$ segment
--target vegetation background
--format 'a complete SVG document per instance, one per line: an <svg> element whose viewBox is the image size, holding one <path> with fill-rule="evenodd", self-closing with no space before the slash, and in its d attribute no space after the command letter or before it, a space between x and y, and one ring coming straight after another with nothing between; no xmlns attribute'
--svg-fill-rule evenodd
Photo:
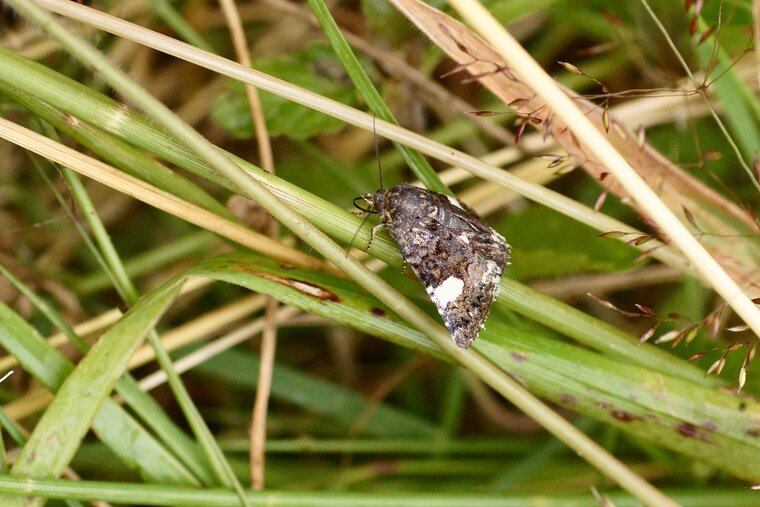
<svg viewBox="0 0 760 507"><path fill-rule="evenodd" d="M649 216L587 145L533 90L533 84L456 18L477 12L470 2L431 2L442 14L412 0L341 2L85 1L5 1L0 36L1 175L0 294L0 372L14 371L0 386L4 447L0 455L1 505L85 505L440 505L756 505L760 475L760 383L754 358L757 336L711 287L713 272L667 243L676 236ZM604 2L565 0L494 0L483 4L555 80L572 91L573 100L754 302L758 301L758 156L760 117L753 33L753 2ZM371 225L350 211L353 198L379 188L379 165L384 186L418 180L431 189L455 194L505 236L513 247L512 262L484 331L468 352L454 347L420 284L405 271L395 243L383 233L365 254Z"/></svg>

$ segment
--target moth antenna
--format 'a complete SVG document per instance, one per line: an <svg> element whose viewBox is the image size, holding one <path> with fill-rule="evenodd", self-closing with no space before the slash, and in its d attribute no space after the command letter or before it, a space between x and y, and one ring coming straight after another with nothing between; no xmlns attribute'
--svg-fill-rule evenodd
<svg viewBox="0 0 760 507"><path fill-rule="evenodd" d="M376 117L373 113L372 120L374 145L379 177L379 188L384 190L383 181L381 163L379 156L379 147L376 130Z"/></svg>
<svg viewBox="0 0 760 507"><path fill-rule="evenodd" d="M350 251L353 246L354 242L358 236L359 233L361 229L366 223L369 218L370 214L366 214L361 223L352 237L350 242L346 250L346 257L348 257ZM354 204L356 207L363 210L363 209L358 206ZM372 212L367 212L370 213Z"/></svg>

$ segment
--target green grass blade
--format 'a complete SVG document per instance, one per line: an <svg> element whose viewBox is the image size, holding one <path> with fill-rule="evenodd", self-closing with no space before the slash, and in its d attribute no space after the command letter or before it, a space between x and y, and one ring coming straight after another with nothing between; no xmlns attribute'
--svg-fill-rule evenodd
<svg viewBox="0 0 760 507"><path fill-rule="evenodd" d="M87 148L97 153L106 161L125 172L201 206L226 218L234 218L228 209L201 188L187 179L163 166L134 147L91 125L80 121L74 121L70 115L37 99L26 92L12 86L0 78L0 91L61 132L74 139ZM56 91L63 102L74 100L71 94L79 92L84 87L80 85ZM12 67L23 67L26 62L22 59L12 58ZM0 47L0 53L10 58L13 54ZM42 71L36 64L30 63L36 71ZM22 76L28 69L16 69Z"/></svg>
<svg viewBox="0 0 760 507"><path fill-rule="evenodd" d="M600 504L586 492L573 495L532 494L494 495L471 493L431 493L415 494L403 493L389 494L340 492L249 492L247 496L255 507L424 507L462 507L532 507L539 505L546 507L595 507ZM237 496L230 492L217 489L196 490L190 488L97 481L72 481L56 479L26 479L0 475L0 491L20 495L32 494L48 498L72 498L88 501L100 500L109 502L158 506L197 507L233 507L239 505ZM755 507L757 503L756 492L741 488L717 488L713 487L668 491L673 498L686 507ZM642 503L624 493L613 492L604 494L617 507L639 507Z"/></svg>
<svg viewBox="0 0 760 507"><path fill-rule="evenodd" d="M157 246L150 250L125 259L124 262L126 271L129 277L133 279L142 275L150 273L154 270L160 270L181 260L191 257L207 257L212 248L218 244L217 239L214 235L206 231L200 231L180 237L173 241ZM74 278L69 281L73 291L84 296L100 291L109 286L111 279L101 270L81 278Z"/></svg>
<svg viewBox="0 0 760 507"><path fill-rule="evenodd" d="M216 481L212 478L211 471L196 445L176 426L153 398L141 391L133 377L127 373L116 383L116 391L123 397L125 401L188 468L207 485L215 485ZM49 304L7 270L4 266L0 265L0 272L40 310L52 324L62 331L84 356L89 350L88 346ZM118 434L112 432L114 427L128 428L130 433L134 435L146 431L128 417L127 420L114 420L101 426L116 438ZM124 458L126 462L138 470L142 468L139 462L132 453L133 448L122 448L114 451ZM39 356L46 349L51 351L51 357L57 356L58 352L54 350L43 340L32 339L29 343L36 347L31 357ZM62 380L45 384L52 391L56 391ZM144 439L143 445L156 445L152 438ZM65 365L67 373L72 367L65 359L60 362ZM101 438L107 439L106 435L101 434ZM135 442L139 439L139 435L134 437ZM152 473L142 474L150 477ZM114 412L112 416L116 417L118 413ZM149 453L142 453L147 457ZM21 364L26 364L20 360Z"/></svg>
<svg viewBox="0 0 760 507"><path fill-rule="evenodd" d="M504 371L519 379L533 391L558 404L616 427L635 436L699 459L750 480L760 474L760 443L753 436L756 425L753 414L760 410L760 404L720 390L639 365L617 360L583 348L562 342L534 331L528 332L499 322L497 316L492 316L478 341L478 349ZM230 254L203 262L188 273L236 284L272 296L287 304L372 334L384 336L406 327L389 309L360 291L353 283L320 273L284 267L269 259L250 254ZM407 328L391 340L403 345L417 348L423 346L424 335ZM255 368L255 361L251 359L248 366L229 368L232 382L247 368ZM440 357L441 353L429 343L425 351Z"/></svg>
<svg viewBox="0 0 760 507"><path fill-rule="evenodd" d="M124 370L129 357L165 310L173 301L182 285L178 280L165 285L144 299L102 336L98 342L65 381L22 450L12 470L12 474L42 477L57 476L68 463ZM18 499L5 499L5 505L16 505Z"/></svg>
<svg viewBox="0 0 760 507"><path fill-rule="evenodd" d="M385 403L376 404L362 396L340 385L308 375L282 364L277 363L274 367L272 393L274 399L282 400L323 416L336 423L347 431L359 422L361 429L360 433L380 437L390 437L431 438L437 434L435 427L419 417L391 406ZM199 365L196 369L228 383L248 389L256 389L259 364L258 357L234 350L230 350Z"/></svg>
<svg viewBox="0 0 760 507"><path fill-rule="evenodd" d="M198 439L209 463L221 482L228 486L235 486L242 493L242 489L230 467L226 462L222 453L219 449L181 381L172 366L171 361L163 349L155 329L148 332L148 341L156 352L156 356L161 367L166 372L171 387L186 417ZM77 174L64 167L63 175L69 185L72 195L83 213L97 244L99 250L93 253L105 259L109 273L113 273L115 287L129 307L134 305L139 297L136 289L127 275L120 257L110 237Z"/></svg>
<svg viewBox="0 0 760 507"><path fill-rule="evenodd" d="M136 473L148 481L182 484L197 484L197 480L138 423L121 407L109 399L105 403L92 424L93 430L112 451L126 463L132 464ZM0 344L7 352L15 357L23 368L45 387L52 392L56 392L74 368L57 350L51 347L37 331L6 306L0 303ZM114 433L114 428L123 428L123 433ZM128 441L123 438L124 433L132 436ZM140 449L140 455L135 455L135 449Z"/></svg>
<svg viewBox="0 0 760 507"><path fill-rule="evenodd" d="M377 91L348 44L343 36L323 0L308 0L311 7L337 55L357 89L369 106L375 116L391 123L399 124ZM453 196L453 194L441 180L421 153L398 143L394 143L395 147L401 154L417 177L428 189Z"/></svg>
<svg viewBox="0 0 760 507"><path fill-rule="evenodd" d="M171 359L160 343L157 333L149 332L147 338L156 355L157 362L167 376L168 382L192 430L199 442L204 454L216 476L221 483L236 490L246 505L242 487L230 465L227 461L202 417L198 408L196 407L174 367Z"/></svg>
<svg viewBox="0 0 760 507"><path fill-rule="evenodd" d="M626 364L571 345L499 324L493 323L483 332L481 350L502 368L520 378L536 393L563 406L618 428L629 434L712 464L748 480L760 476L760 444L754 436L756 424L753 414L760 406L748 409L743 398L733 393L702 386L640 366Z"/></svg>
<svg viewBox="0 0 760 507"><path fill-rule="evenodd" d="M155 13L185 41L195 46L210 52L215 51L211 46L176 9L172 3L160 0L147 0L146 2Z"/></svg>

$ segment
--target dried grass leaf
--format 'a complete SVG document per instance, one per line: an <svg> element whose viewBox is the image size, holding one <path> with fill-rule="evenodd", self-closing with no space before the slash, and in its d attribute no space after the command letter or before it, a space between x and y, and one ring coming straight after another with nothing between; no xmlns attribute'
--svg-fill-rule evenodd
<svg viewBox="0 0 760 507"><path fill-rule="evenodd" d="M760 247L757 224L745 209L724 197L675 165L646 143L640 131L638 135L609 116L607 109L584 99L570 90L565 90L579 107L652 188L656 189L661 199L673 210L689 209L692 219L686 222L699 223L700 241L733 277L746 287L753 283L760 287L760 272L757 268L756 253ZM574 156L596 180L604 170L604 166L596 160L593 154L577 141L574 135L532 90L528 84L522 82L513 74L499 54L479 36L463 24L417 0L391 0L393 4L413 22L457 64L457 70L467 72L517 113L543 132L554 137L557 143ZM623 199L629 199L623 188L610 176L604 187ZM760 293L757 289L749 288L756 293Z"/></svg>

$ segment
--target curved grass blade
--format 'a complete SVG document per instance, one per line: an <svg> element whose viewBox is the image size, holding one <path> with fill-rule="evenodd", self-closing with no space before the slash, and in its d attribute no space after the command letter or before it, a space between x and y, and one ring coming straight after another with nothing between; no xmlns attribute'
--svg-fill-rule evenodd
<svg viewBox="0 0 760 507"><path fill-rule="evenodd" d="M125 371L127 360L166 309L171 304L181 288L182 280L178 279L166 284L146 297L109 330L105 333L72 373L68 376L19 455L11 471L12 474L36 477L58 476L73 456L81 441L106 401L119 377ZM2 505L30 505L18 498L7 498L2 500Z"/></svg>
<svg viewBox="0 0 760 507"><path fill-rule="evenodd" d="M125 463L146 481L197 485L198 481L123 408L110 399L105 402L92 423L92 429L105 444ZM50 346L41 335L11 309L0 303L0 346L17 359L22 367L46 388L52 392L58 391L61 386L74 369L73 365L57 350Z"/></svg>
<svg viewBox="0 0 760 507"><path fill-rule="evenodd" d="M744 479L755 480L760 476L760 442L756 437L758 426L755 414L760 412L759 402L639 365L621 361L533 332L527 332L499 322L498 315L493 315L482 333L478 348L503 370L530 387L534 391L558 404L620 428L630 434L653 442L683 454L703 460ZM373 298L364 294L351 282L320 273L285 267L271 260L252 254L230 254L205 261L188 272L240 285L276 298L284 303L374 335L385 337L399 331L393 342L420 349L442 357L432 344L423 349L424 336L401 323L396 316ZM249 359L246 368L255 368L255 361ZM245 371L242 366L234 371Z"/></svg>
<svg viewBox="0 0 760 507"><path fill-rule="evenodd" d="M386 121L396 124L399 124L379 94L343 36L323 0L309 0L309 5L320 23L334 50L357 89L369 106L374 115ZM398 143L394 143L395 147L403 157L410 168L421 182L430 190L453 196L452 192L441 180L421 153Z"/></svg>
<svg viewBox="0 0 760 507"><path fill-rule="evenodd" d="M102 158L121 170L172 193L228 219L235 219L229 210L201 188L181 175L160 164L133 146L44 102L12 86L0 86L3 93L41 119L52 125L58 130L75 140L90 150L99 154ZM23 60L17 60L21 65Z"/></svg>
<svg viewBox="0 0 760 507"><path fill-rule="evenodd" d="M283 400L317 414L321 415L343 427L347 432L356 428L356 423L360 424L360 434L392 438L433 438L438 434L435 427L418 416L382 403L376 404L361 395L334 383L306 374L280 363L276 363L273 370L272 398ZM250 389L256 389L259 364L258 357L236 350L229 350L197 366L197 370L209 374L228 383Z"/></svg>

